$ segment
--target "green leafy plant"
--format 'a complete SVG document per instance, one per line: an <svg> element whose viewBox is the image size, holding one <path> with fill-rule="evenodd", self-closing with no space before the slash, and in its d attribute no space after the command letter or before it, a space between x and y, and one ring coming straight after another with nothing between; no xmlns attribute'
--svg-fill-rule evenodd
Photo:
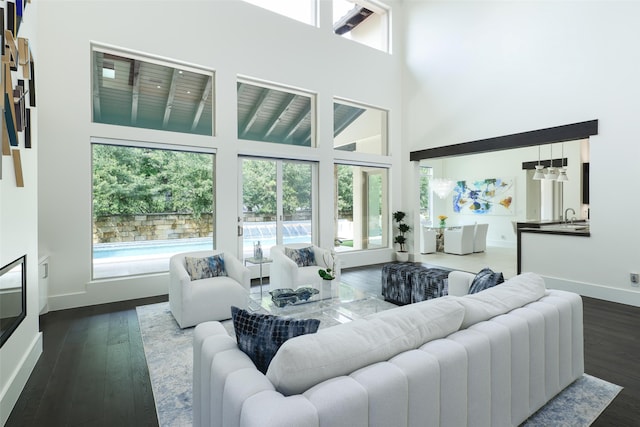
<svg viewBox="0 0 640 427"><path fill-rule="evenodd" d="M406 245L407 239L405 235L411 231L411 226L410 226L404 222L405 216L406 218L406 213L401 211L397 211L392 214L395 222L396 222L399 234L394 237L394 243L399 244L399 252L407 252Z"/></svg>
<svg viewBox="0 0 640 427"><path fill-rule="evenodd" d="M324 269L319 269L318 273L322 279L327 280L335 280L335 273L334 269L335 263L335 252L331 250L331 252L323 254L323 259L328 268Z"/></svg>

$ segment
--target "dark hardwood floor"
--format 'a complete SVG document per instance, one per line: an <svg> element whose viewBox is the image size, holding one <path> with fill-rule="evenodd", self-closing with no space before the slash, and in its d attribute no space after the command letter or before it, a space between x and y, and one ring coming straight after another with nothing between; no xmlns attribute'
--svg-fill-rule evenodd
<svg viewBox="0 0 640 427"><path fill-rule="evenodd" d="M167 295L149 298L53 312L41 316L40 323L44 336L44 350L5 427L32 426L158 426L157 417L135 307L167 300ZM587 373L625 387L593 425L597 427L611 426L622 427L640 426L640 366L635 356L640 354L640 333L635 324L640 315L639 308L584 297L585 369ZM379 293L381 265L344 269L342 280L352 286Z"/></svg>

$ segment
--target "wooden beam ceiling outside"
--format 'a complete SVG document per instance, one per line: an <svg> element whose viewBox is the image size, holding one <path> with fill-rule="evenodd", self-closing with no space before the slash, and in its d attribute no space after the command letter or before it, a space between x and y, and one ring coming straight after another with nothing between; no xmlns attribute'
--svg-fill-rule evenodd
<svg viewBox="0 0 640 427"><path fill-rule="evenodd" d="M198 125L207 100L211 92L213 81L212 76L209 76L206 83L201 96L201 99L198 105L191 128L191 131L194 131Z"/></svg>
<svg viewBox="0 0 640 427"><path fill-rule="evenodd" d="M173 103L175 96L177 80L179 73L178 69L173 68L172 77L167 98L167 101L163 121L163 128L167 128L168 123L173 105Z"/></svg>
<svg viewBox="0 0 640 427"><path fill-rule="evenodd" d="M132 125L136 125L137 121L138 107L140 87L140 61L134 60L132 70L133 77L132 82L132 98L131 117L131 121Z"/></svg>
<svg viewBox="0 0 640 427"><path fill-rule="evenodd" d="M259 112L262 108L269 93L269 90L265 88L262 88L259 98L256 101L250 114L249 113L249 118L244 126L241 135L243 138L256 120Z"/></svg>
<svg viewBox="0 0 640 427"><path fill-rule="evenodd" d="M269 128L265 133L263 137L265 139L269 137L280 121L283 117L286 112L291 106L295 99L296 98L294 94L288 94L285 99L281 104L279 110L276 114L272 115L272 122Z"/></svg>

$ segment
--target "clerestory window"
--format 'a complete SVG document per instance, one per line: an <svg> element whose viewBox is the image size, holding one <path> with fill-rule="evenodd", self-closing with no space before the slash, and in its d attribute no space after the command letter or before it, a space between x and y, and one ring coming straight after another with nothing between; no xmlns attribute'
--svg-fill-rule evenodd
<svg viewBox="0 0 640 427"><path fill-rule="evenodd" d="M385 52L390 52L389 19L390 11L388 7L376 1L368 0L333 0L333 11L334 33L343 37Z"/></svg>
<svg viewBox="0 0 640 427"><path fill-rule="evenodd" d="M213 120L214 76L213 72L183 65L142 57L132 54L94 46L93 51L93 122L100 123L205 135L214 135Z"/></svg>

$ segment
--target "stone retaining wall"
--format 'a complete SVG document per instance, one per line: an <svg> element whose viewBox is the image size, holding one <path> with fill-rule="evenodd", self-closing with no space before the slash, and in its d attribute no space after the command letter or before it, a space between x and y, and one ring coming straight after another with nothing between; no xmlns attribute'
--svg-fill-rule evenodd
<svg viewBox="0 0 640 427"><path fill-rule="evenodd" d="M155 240L162 240L205 237L212 237L214 229L212 214L203 214L197 219L190 214L147 214L145 215L124 215L99 217L94 221L93 230L93 243L104 243L127 242Z"/></svg>

